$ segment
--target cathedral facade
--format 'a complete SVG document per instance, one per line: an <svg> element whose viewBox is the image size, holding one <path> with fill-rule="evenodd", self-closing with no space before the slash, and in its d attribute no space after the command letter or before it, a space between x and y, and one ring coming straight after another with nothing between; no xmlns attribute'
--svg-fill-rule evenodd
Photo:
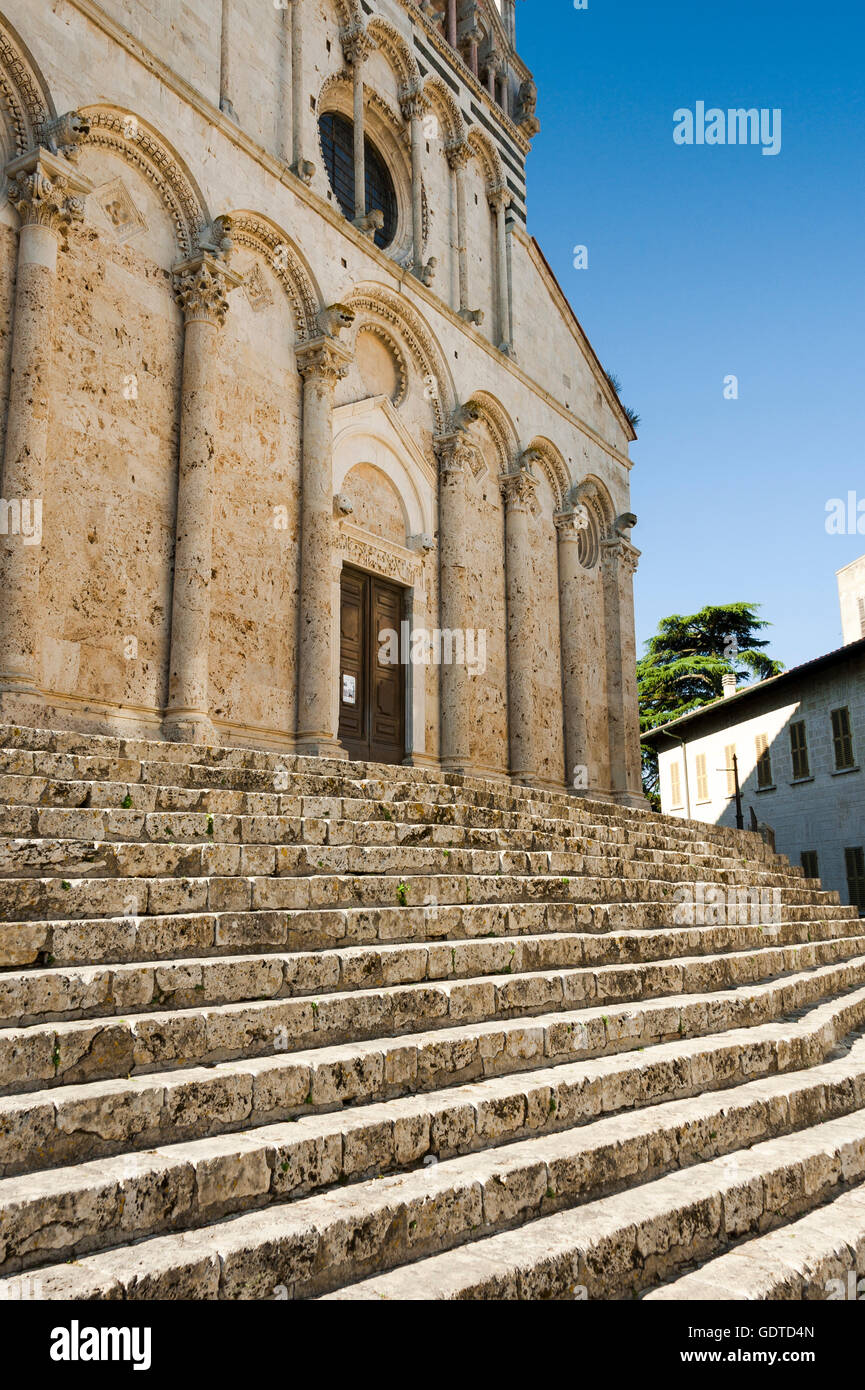
<svg viewBox="0 0 865 1390"><path fill-rule="evenodd" d="M0 154L8 195L0 210L0 567L0 713L3 721L429 766L642 804L640 776L629 486L631 423L526 224L525 164L538 128L535 86L517 51L515 0L53 0L0 0Z"/></svg>

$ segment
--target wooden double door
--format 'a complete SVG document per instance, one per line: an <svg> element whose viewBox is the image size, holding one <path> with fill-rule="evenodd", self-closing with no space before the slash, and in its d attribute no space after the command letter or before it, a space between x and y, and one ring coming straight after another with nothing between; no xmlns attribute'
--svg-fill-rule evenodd
<svg viewBox="0 0 865 1390"><path fill-rule="evenodd" d="M406 755L405 741L406 668L400 659L395 663L381 659L393 654L391 642L382 650L382 635L391 632L400 636L403 613L403 590L385 579L343 566L341 588L340 718L338 739L353 759L401 765Z"/></svg>

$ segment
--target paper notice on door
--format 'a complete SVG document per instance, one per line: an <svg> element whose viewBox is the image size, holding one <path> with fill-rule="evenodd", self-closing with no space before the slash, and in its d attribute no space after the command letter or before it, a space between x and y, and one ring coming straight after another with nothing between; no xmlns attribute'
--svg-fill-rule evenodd
<svg viewBox="0 0 865 1390"><path fill-rule="evenodd" d="M353 705L356 703L356 679L354 676L343 674L342 681L342 703Z"/></svg>

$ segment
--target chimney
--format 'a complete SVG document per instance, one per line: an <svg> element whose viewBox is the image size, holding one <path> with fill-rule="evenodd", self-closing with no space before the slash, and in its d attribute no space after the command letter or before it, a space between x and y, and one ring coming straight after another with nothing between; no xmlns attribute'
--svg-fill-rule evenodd
<svg viewBox="0 0 865 1390"><path fill-rule="evenodd" d="M735 673L728 673L723 675L722 679L723 697L726 699L736 694L737 688L737 679Z"/></svg>

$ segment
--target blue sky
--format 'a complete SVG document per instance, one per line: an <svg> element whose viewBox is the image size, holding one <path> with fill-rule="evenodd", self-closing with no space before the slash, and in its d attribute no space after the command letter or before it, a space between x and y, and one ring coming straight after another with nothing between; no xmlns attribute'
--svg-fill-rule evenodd
<svg viewBox="0 0 865 1390"><path fill-rule="evenodd" d="M865 500L863 409L865 388L865 18L857 0L725 0L591 0L578 12L568 0L517 0L518 45L538 84L542 128L529 159L529 229L538 238L605 367L621 377L623 400L640 413L639 442L633 446L632 505L640 520L633 538L643 552L636 582L638 650L664 615L737 599L758 602L772 623L770 653L790 666L829 650L841 641L835 571L865 551L865 535L827 535L826 502L854 491ZM672 114L701 100L709 107L781 108L782 149L774 158L751 146L676 146ZM573 247L588 246L588 270L573 269ZM739 400L724 400L724 378L738 376Z"/></svg>

